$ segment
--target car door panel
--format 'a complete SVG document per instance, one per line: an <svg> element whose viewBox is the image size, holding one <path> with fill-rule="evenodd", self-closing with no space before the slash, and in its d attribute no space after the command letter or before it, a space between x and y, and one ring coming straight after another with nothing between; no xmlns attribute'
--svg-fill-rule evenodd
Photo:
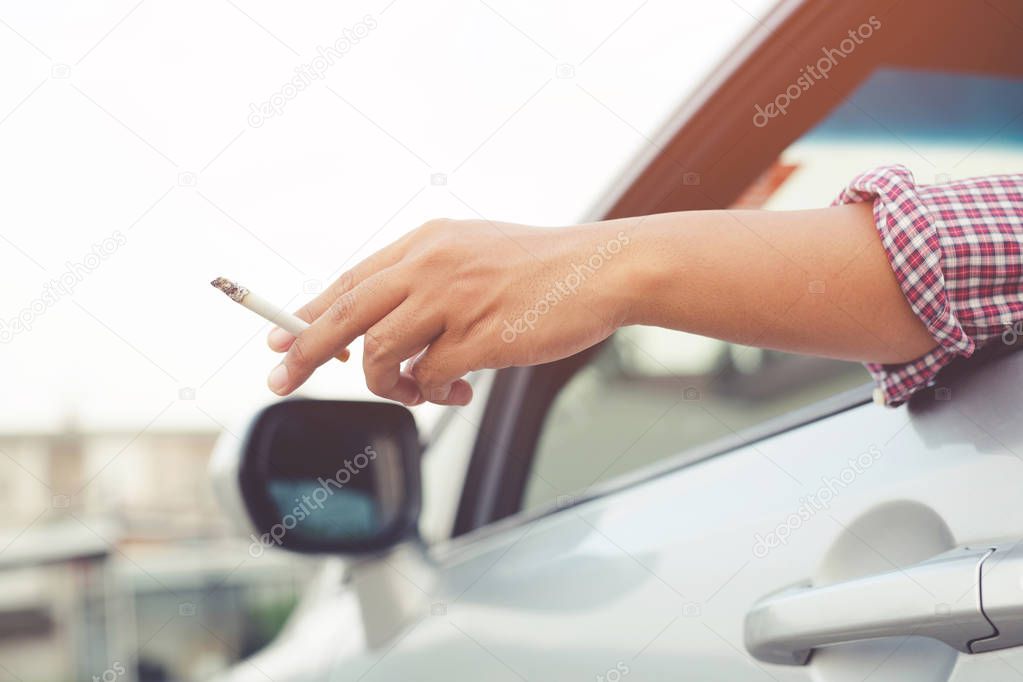
<svg viewBox="0 0 1023 682"><path fill-rule="evenodd" d="M760 599L794 585L825 585L909 566L959 546L1023 538L1023 511L1018 503L1023 476L1023 422L1014 394L1023 374L1023 355L997 361L911 410L864 405L656 477L616 493L464 540L428 559L430 577L422 587L422 616L405 626L386 650L367 652L366 661L376 662L364 679L620 679L735 679L830 680L860 679L871 669L875 680L991 680L994 669L1023 668L1023 653L1016 649L977 655L960 654L935 640L908 636L839 645L818 650L805 667L760 663L746 653L743 628L746 614ZM906 576L905 590L925 589ZM364 664L349 668L366 674Z"/></svg>

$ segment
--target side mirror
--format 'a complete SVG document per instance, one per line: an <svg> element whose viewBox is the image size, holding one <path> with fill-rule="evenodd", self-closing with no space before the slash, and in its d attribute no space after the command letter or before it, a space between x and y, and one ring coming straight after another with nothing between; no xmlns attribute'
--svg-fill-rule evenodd
<svg viewBox="0 0 1023 682"><path fill-rule="evenodd" d="M420 509L420 446L412 413L397 404L297 399L273 404L256 415L232 464L219 452L214 461L214 475L221 487L230 486L238 494L253 528L251 554L259 555L266 546L311 553L354 553L378 550L394 544L413 531Z"/></svg>

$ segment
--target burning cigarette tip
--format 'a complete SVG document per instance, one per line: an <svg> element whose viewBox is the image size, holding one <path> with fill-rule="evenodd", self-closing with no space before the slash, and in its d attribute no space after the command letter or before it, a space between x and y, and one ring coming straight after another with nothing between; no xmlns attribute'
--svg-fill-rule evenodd
<svg viewBox="0 0 1023 682"><path fill-rule="evenodd" d="M224 293L235 302L241 303L242 301L249 292L249 290L224 277L218 277L211 281L211 285Z"/></svg>

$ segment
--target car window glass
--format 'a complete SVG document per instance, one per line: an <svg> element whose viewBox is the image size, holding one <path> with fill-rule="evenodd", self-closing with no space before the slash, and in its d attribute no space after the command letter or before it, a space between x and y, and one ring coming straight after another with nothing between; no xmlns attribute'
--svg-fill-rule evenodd
<svg viewBox="0 0 1023 682"><path fill-rule="evenodd" d="M618 331L561 390L546 416L522 500L524 510L547 504L693 447L729 435L870 380L860 364L754 349L675 331L632 326ZM794 209L827 206L855 174L880 165L899 163L912 169L919 185L993 173L1018 172L1023 166L1023 81L1018 79L914 70L880 69L817 126L783 152L736 204L744 208Z"/></svg>

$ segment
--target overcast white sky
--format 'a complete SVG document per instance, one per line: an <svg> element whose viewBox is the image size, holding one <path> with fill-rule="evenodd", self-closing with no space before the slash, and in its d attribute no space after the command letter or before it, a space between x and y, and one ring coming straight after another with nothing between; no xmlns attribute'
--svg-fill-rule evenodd
<svg viewBox="0 0 1023 682"><path fill-rule="evenodd" d="M769 0L613 2L476 0L303 3L301 7L262 0L130 0L100 3L0 3L0 62L5 64L0 106L0 320L17 318L71 262L85 264L93 245L120 231L124 242L65 294L30 313L31 329L0 336L1 430L50 429L73 413L88 427L211 426L212 420L230 422L272 398L264 383L275 358L264 346L265 325L208 286L214 275L234 277L275 301L300 303L308 289L431 217L478 217L552 225L581 219L621 170L698 82L773 3ZM266 101L318 53L362 22L375 26L319 79L257 128L249 124L250 104ZM365 395L358 352L354 363L319 372L309 392L335 396ZM195 400L179 400L182 387L195 388ZM558 77L558 65L571 65L572 77ZM447 185L430 184L436 173L446 174Z"/></svg>

